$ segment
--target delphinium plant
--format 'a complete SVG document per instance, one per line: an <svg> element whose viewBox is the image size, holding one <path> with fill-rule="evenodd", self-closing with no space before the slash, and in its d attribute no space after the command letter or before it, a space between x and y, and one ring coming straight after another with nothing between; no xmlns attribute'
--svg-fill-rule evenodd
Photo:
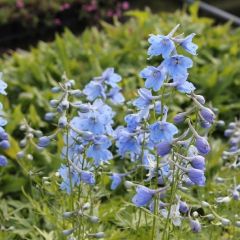
<svg viewBox="0 0 240 240"><path fill-rule="evenodd" d="M62 234L69 237L69 239L79 239L100 238L104 237L103 231L99 229L97 224L100 220L97 216L98 208L98 197L102 188L98 184L103 169L103 165L112 159L113 155L109 149L112 144L114 130L112 128L115 113L111 106L125 102L118 83L121 81L121 76L115 73L113 68L108 68L103 72L101 76L95 78L81 90L74 89L75 80L69 80L64 74L63 81L57 86L52 88L52 91L60 95L58 99L54 99L49 102L54 111L46 113L45 120L50 121L57 121L57 128L51 135L38 137L38 147L45 148L51 144L56 138L62 138L64 143L61 155L62 161L61 165L57 173L59 177L59 187L65 195L64 205L62 213L65 229L62 229Z"/></svg>
<svg viewBox="0 0 240 240"><path fill-rule="evenodd" d="M129 173L113 173L112 178L112 189L116 188L126 176L133 179L125 182L126 188L133 188L136 192L132 199L134 205L152 216L152 222L151 239L171 239L171 233L173 226L180 227L183 221L188 221L192 232L201 232L201 225L199 215L191 204L191 199L188 194L194 185L201 187L205 185L205 156L211 150L206 136L215 120L215 114L210 108L206 106L204 97L195 93L195 86L188 80L189 74L187 70L193 66L193 61L188 57L177 52L184 51L192 55L196 55L197 45L192 42L194 33L183 38L183 34L174 36L179 26L177 26L167 35L151 35L148 40L150 44L148 54L150 59L156 56L162 56L162 63L158 66L149 66L140 71L140 77L145 80L145 88L138 89L138 97L130 103L132 112L125 117L126 126L119 126L115 132L116 145L118 149L118 153L123 159L129 158L133 166ZM174 107L178 94L185 96L189 101L189 105L185 106L186 110L177 114L173 119L168 116L174 115L171 111ZM139 213L139 224L143 214Z"/></svg>
<svg viewBox="0 0 240 240"><path fill-rule="evenodd" d="M8 121L7 122L6 116L3 110L3 106L1 102L0 103L0 148L1 150L5 150L9 148L10 146L9 138L7 133L4 128ZM7 88L7 84L2 80L2 73L0 73L0 94L5 95L7 94L5 90ZM6 157L2 154L0 154L0 167L3 167L7 165L8 163L8 161Z"/></svg>

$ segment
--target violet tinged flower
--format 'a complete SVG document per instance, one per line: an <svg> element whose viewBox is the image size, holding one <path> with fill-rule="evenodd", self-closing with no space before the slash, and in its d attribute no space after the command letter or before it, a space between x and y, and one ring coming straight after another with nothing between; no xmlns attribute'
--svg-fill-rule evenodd
<svg viewBox="0 0 240 240"><path fill-rule="evenodd" d="M0 167L3 167L7 165L8 163L8 161L6 157L2 155L0 155Z"/></svg>
<svg viewBox="0 0 240 240"><path fill-rule="evenodd" d="M185 81L188 74L187 69L192 67L193 63L191 59L182 55L174 55L169 58L165 59L163 63L162 63L163 65L167 70L171 77L175 80L179 82L179 80L183 78Z"/></svg>
<svg viewBox="0 0 240 240"><path fill-rule="evenodd" d="M142 207L146 205L151 201L153 197L156 192L157 191L155 191L144 186L139 185L136 189L136 193L137 192L132 199L132 202L138 207Z"/></svg>
<svg viewBox="0 0 240 240"><path fill-rule="evenodd" d="M198 48L198 46L192 42L193 37L197 34L193 33L189 35L183 39L176 39L176 40L180 45L183 49L190 53L190 54L195 55L197 54L196 51Z"/></svg>
<svg viewBox="0 0 240 240"><path fill-rule="evenodd" d="M197 156L194 156L189 159L191 159L190 161L192 162L190 162L193 168L199 169L200 170L204 170L205 168L205 159L204 157L200 155L195 155Z"/></svg>
<svg viewBox="0 0 240 240"><path fill-rule="evenodd" d="M88 97L86 98L90 101L94 101L96 98L100 97L101 98L106 98L104 86L100 83L95 81L91 81L90 83L86 85L83 91L83 93Z"/></svg>
<svg viewBox="0 0 240 240"><path fill-rule="evenodd" d="M117 136L116 145L118 148L118 153L123 157L124 157L126 153L138 154L141 152L141 148L139 140L136 136L130 133L125 129L118 129Z"/></svg>
<svg viewBox="0 0 240 240"><path fill-rule="evenodd" d="M160 142L157 146L157 153L158 155L163 157L164 156L170 153L172 147L170 143L167 141L164 141Z"/></svg>
<svg viewBox="0 0 240 240"><path fill-rule="evenodd" d="M211 123L211 124L213 123L215 118L215 114L213 113L211 109L205 107L201 109L200 113L203 119L207 122Z"/></svg>
<svg viewBox="0 0 240 240"><path fill-rule="evenodd" d="M199 186L203 186L205 185L205 181L206 179L204 175L204 172L201 170L193 168L189 168L187 173L190 180L194 183Z"/></svg>
<svg viewBox="0 0 240 240"><path fill-rule="evenodd" d="M102 78L104 82L113 87L116 87L118 82L119 82L123 79L122 78L119 74L114 73L114 68L108 68L103 72L101 77L97 77L100 79Z"/></svg>
<svg viewBox="0 0 240 240"><path fill-rule="evenodd" d="M87 157L95 159L94 160L94 164L97 166L99 166L102 162L106 162L109 161L113 157L111 152L107 149L111 146L111 141L105 136L103 135L94 140L94 143L88 148L87 153Z"/></svg>
<svg viewBox="0 0 240 240"><path fill-rule="evenodd" d="M149 66L145 68L140 72L140 77L141 77L147 80L145 82L145 87L147 88L151 88L155 91L158 91L161 87L162 86L164 81L166 77L166 73L163 67L157 67Z"/></svg>
<svg viewBox="0 0 240 240"><path fill-rule="evenodd" d="M8 95L7 94L5 90L7 87L8 86L7 83L5 83L2 79L2 75L3 75L1 71L0 73L0 94L4 95Z"/></svg>
<svg viewBox="0 0 240 240"><path fill-rule="evenodd" d="M190 219L190 227L193 232L198 233L201 231L201 225L199 221L197 220Z"/></svg>
<svg viewBox="0 0 240 240"><path fill-rule="evenodd" d="M200 123L201 127L207 129L211 127L212 125L212 124L206 121L201 121Z"/></svg>
<svg viewBox="0 0 240 240"><path fill-rule="evenodd" d="M122 174L114 173L113 173L111 177L110 177L112 181L110 189L113 190L114 190L121 184L123 175Z"/></svg>
<svg viewBox="0 0 240 240"><path fill-rule="evenodd" d="M50 144L51 140L49 137L45 136L41 137L37 140L39 140L38 145L39 147L43 147L44 148L48 146Z"/></svg>
<svg viewBox="0 0 240 240"><path fill-rule="evenodd" d="M200 154L204 154L204 155L209 153L210 149L210 146L206 138L199 136L197 137L196 138L196 147L198 150Z"/></svg>
<svg viewBox="0 0 240 240"><path fill-rule="evenodd" d="M173 42L169 36L157 35L151 35L148 40L151 45L150 46L148 50L148 55L153 56L157 56L162 55L164 59L165 58L168 58L175 48L174 42Z"/></svg>
<svg viewBox="0 0 240 240"><path fill-rule="evenodd" d="M179 211L182 213L187 213L189 210L189 208L186 202L182 201L180 201L179 206Z"/></svg>
<svg viewBox="0 0 240 240"><path fill-rule="evenodd" d="M85 183L89 185L94 185L95 183L95 178L93 173L89 171L82 171L80 174L80 180Z"/></svg>
<svg viewBox="0 0 240 240"><path fill-rule="evenodd" d="M117 87L113 87L115 88L111 88L111 89L107 95L107 98L111 100L110 101L114 104L122 104L125 100L125 99L121 92L120 93L121 88Z"/></svg>
<svg viewBox="0 0 240 240"><path fill-rule="evenodd" d="M174 123L178 124L184 122L186 117L186 113L184 112L176 114L173 120L174 120Z"/></svg>
<svg viewBox="0 0 240 240"><path fill-rule="evenodd" d="M173 136L178 133L178 130L176 126L171 123L166 122L162 121L159 121L149 126L150 134L150 139L154 142L156 143L161 141L164 140L170 142L172 142Z"/></svg>
<svg viewBox="0 0 240 240"><path fill-rule="evenodd" d="M133 101L133 105L137 107L139 109L144 109L149 107L152 103L153 98L152 94L150 90L144 88L140 88L138 91L139 97L135 100Z"/></svg>

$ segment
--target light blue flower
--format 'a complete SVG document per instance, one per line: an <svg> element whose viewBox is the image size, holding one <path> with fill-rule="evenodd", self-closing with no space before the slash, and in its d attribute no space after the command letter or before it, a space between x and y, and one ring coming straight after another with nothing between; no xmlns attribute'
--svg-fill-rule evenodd
<svg viewBox="0 0 240 240"><path fill-rule="evenodd" d="M102 78L104 82L108 84L113 87L116 87L118 82L119 82L123 79L122 78L119 74L114 73L114 68L108 68L101 74L103 75L99 78Z"/></svg>
<svg viewBox="0 0 240 240"><path fill-rule="evenodd" d="M173 79L174 80L180 81L178 80L183 78L185 81L188 74L187 69L192 67L193 63L191 59L182 55L174 55L169 58L165 59L162 64L167 70L170 75Z"/></svg>
<svg viewBox="0 0 240 240"><path fill-rule="evenodd" d="M118 148L118 153L123 157L124 157L126 153L130 153L139 154L141 149L140 144L140 143L137 137L129 132L125 129L121 128L122 129L117 129L117 136L116 145Z"/></svg>
<svg viewBox="0 0 240 240"><path fill-rule="evenodd" d="M110 177L112 181L111 185L110 189L111 187L111 190L114 190L121 184L122 180L123 174L115 173L113 173L111 177Z"/></svg>
<svg viewBox="0 0 240 240"><path fill-rule="evenodd" d="M122 93L120 92L121 88L117 87L114 87L113 89L112 87L107 95L107 98L110 99L113 104L122 104L125 100L125 99Z"/></svg>
<svg viewBox="0 0 240 240"><path fill-rule="evenodd" d="M100 83L95 81L91 81L90 83L86 85L83 91L83 93L88 97L86 98L90 101L94 101L96 98L101 97L99 98L104 98L104 99L106 98L104 86Z"/></svg>
<svg viewBox="0 0 240 240"><path fill-rule="evenodd" d="M153 56L157 56L162 55L164 59L165 58L168 58L175 48L174 42L167 36L159 35L151 35L148 40L151 45L150 46L148 50L148 55Z"/></svg>
<svg viewBox="0 0 240 240"><path fill-rule="evenodd" d="M174 124L163 121L159 121L149 126L150 134L150 138L153 142L157 143L163 140L167 141L168 142L172 142L173 136L178 133L178 129L177 128Z"/></svg>
<svg viewBox="0 0 240 240"><path fill-rule="evenodd" d="M193 92L194 92L195 88L196 89L194 85L190 82L186 81L182 81L184 82L180 82L176 84L176 89L180 92L189 94Z"/></svg>
<svg viewBox="0 0 240 240"><path fill-rule="evenodd" d="M147 80L145 82L145 87L147 88L151 88L155 91L158 91L161 87L162 86L164 81L166 77L166 73L163 67L157 67L149 66L145 68L140 72L140 77L141 77Z"/></svg>
<svg viewBox="0 0 240 240"><path fill-rule="evenodd" d="M139 185L136 189L136 193L137 192L132 199L132 202L138 207L142 207L146 205L151 201L153 197L156 192L157 191L155 191L144 186Z"/></svg>
<svg viewBox="0 0 240 240"><path fill-rule="evenodd" d="M95 139L93 144L88 148L87 153L87 157L95 159L94 160L94 164L97 166L99 166L102 162L106 162L110 160L113 157L111 152L107 149L111 146L111 141L105 136L104 135Z"/></svg>
<svg viewBox="0 0 240 240"><path fill-rule="evenodd" d="M133 101L133 105L137 107L137 108L142 110L143 109L147 108L152 104L152 100L154 99L150 90L144 88L140 88L138 91L139 97L135 100Z"/></svg>
<svg viewBox="0 0 240 240"><path fill-rule="evenodd" d="M177 39L177 41L183 49L190 53L190 54L195 55L197 54L196 51L198 48L198 46L192 42L193 37L197 34L193 33L189 35L183 39Z"/></svg>

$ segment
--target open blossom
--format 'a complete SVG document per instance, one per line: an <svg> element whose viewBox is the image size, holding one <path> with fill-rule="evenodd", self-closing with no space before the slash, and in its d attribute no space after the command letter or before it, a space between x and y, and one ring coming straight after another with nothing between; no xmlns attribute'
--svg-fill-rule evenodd
<svg viewBox="0 0 240 240"><path fill-rule="evenodd" d="M172 41L170 37L161 35L151 35L148 40L151 45L150 46L148 50L148 55L153 56L157 56L162 55L163 57L164 58L168 58L173 51L174 51L175 47L174 42Z"/></svg>
<svg viewBox="0 0 240 240"><path fill-rule="evenodd" d="M150 133L150 139L154 142L159 142L162 140L164 140L170 142L172 141L174 135L178 133L178 131L177 127L173 124L168 122L163 121L160 121L156 122L149 127Z"/></svg>
<svg viewBox="0 0 240 240"><path fill-rule="evenodd" d="M139 185L136 190L137 193L134 196L132 200L132 201L137 207L141 207L147 205L152 199L156 192L157 191L148 188L144 186Z"/></svg>
<svg viewBox="0 0 240 240"><path fill-rule="evenodd" d="M155 91L158 91L161 87L162 86L164 81L166 77L166 72L164 68L162 67L157 67L149 66L145 68L140 72L140 77L141 77L147 80L145 82L145 87L147 88L151 88Z"/></svg>

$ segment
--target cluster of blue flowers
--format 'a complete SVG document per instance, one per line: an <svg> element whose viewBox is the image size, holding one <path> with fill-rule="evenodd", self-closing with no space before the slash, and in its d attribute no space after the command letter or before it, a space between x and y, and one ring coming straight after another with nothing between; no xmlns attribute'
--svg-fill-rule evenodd
<svg viewBox="0 0 240 240"><path fill-rule="evenodd" d="M172 220L173 225L179 226L184 215L188 214L189 208L185 202L180 200L179 191L186 189L186 187L194 185L205 186L205 178L204 174L205 168L205 155L209 153L210 147L206 137L207 131L215 121L215 114L211 109L205 106L205 100L203 96L194 93L195 87L188 79L189 74L188 70L192 67L193 63L190 58L177 53L177 45L192 55L196 55L197 45L191 41L196 34L191 34L183 39L182 36L173 37L178 27L177 25L167 36L159 35L151 35L149 39L150 46L148 50L148 54L150 58L161 55L163 59L162 63L158 66L149 66L143 69L140 73L140 77L145 79L145 88L138 89L138 97L132 101L132 112L125 117L126 126L120 126L115 131L115 137L118 154L123 158L129 157L135 167L135 173L140 168L145 168L146 178L130 184L127 180L127 187L132 186L136 188L136 193L133 197L132 202L138 207L143 207L147 206L150 210ZM174 118L174 123L168 121L169 106L165 105L174 94L174 91L185 93L188 99L192 100L192 106L185 112L178 113ZM111 189L116 189L123 179L131 174L115 173L111 175L112 183ZM190 225L193 231L198 232L202 229L198 220L192 218L189 213ZM174 192L173 202L166 202L170 199L169 192ZM156 183L157 189L153 189L148 186ZM198 132L205 132L204 136ZM188 127L184 130L183 125Z"/></svg>
<svg viewBox="0 0 240 240"><path fill-rule="evenodd" d="M3 110L3 106L1 102L0 103L0 148L3 150L5 150L9 148L10 146L9 139L8 135L5 130L4 127L7 123L8 122L6 119L5 114ZM5 90L7 88L7 84L2 80L2 73L0 73L0 94L5 95L7 94ZM0 166L5 166L9 163L8 162L7 158L3 155L1 153L0 158Z"/></svg>
<svg viewBox="0 0 240 240"><path fill-rule="evenodd" d="M108 149L111 147L114 134L113 126L115 113L112 109L111 105L115 105L122 104L125 100L121 92L121 89L118 84L122 80L121 76L114 72L114 68L107 68L100 77L96 77L82 90L74 90L75 80L68 80L64 74L63 78L63 82L59 83L59 87L52 88L52 92L56 93L60 93L60 97L50 101L51 107L56 110L46 113L45 118L48 121L52 121L57 118L58 124L58 128L51 136L41 136L38 141L38 145L41 149L47 147L51 142L61 132L63 132L64 144L62 151L62 156L63 162L58 170L58 174L62 180L60 188L70 196L75 193L75 189L79 192L79 188L74 188L81 184L85 184L91 186L95 185L98 169L113 158L112 152ZM66 231L64 234L71 235L74 231ZM102 237L103 233L99 232L97 236Z"/></svg>

